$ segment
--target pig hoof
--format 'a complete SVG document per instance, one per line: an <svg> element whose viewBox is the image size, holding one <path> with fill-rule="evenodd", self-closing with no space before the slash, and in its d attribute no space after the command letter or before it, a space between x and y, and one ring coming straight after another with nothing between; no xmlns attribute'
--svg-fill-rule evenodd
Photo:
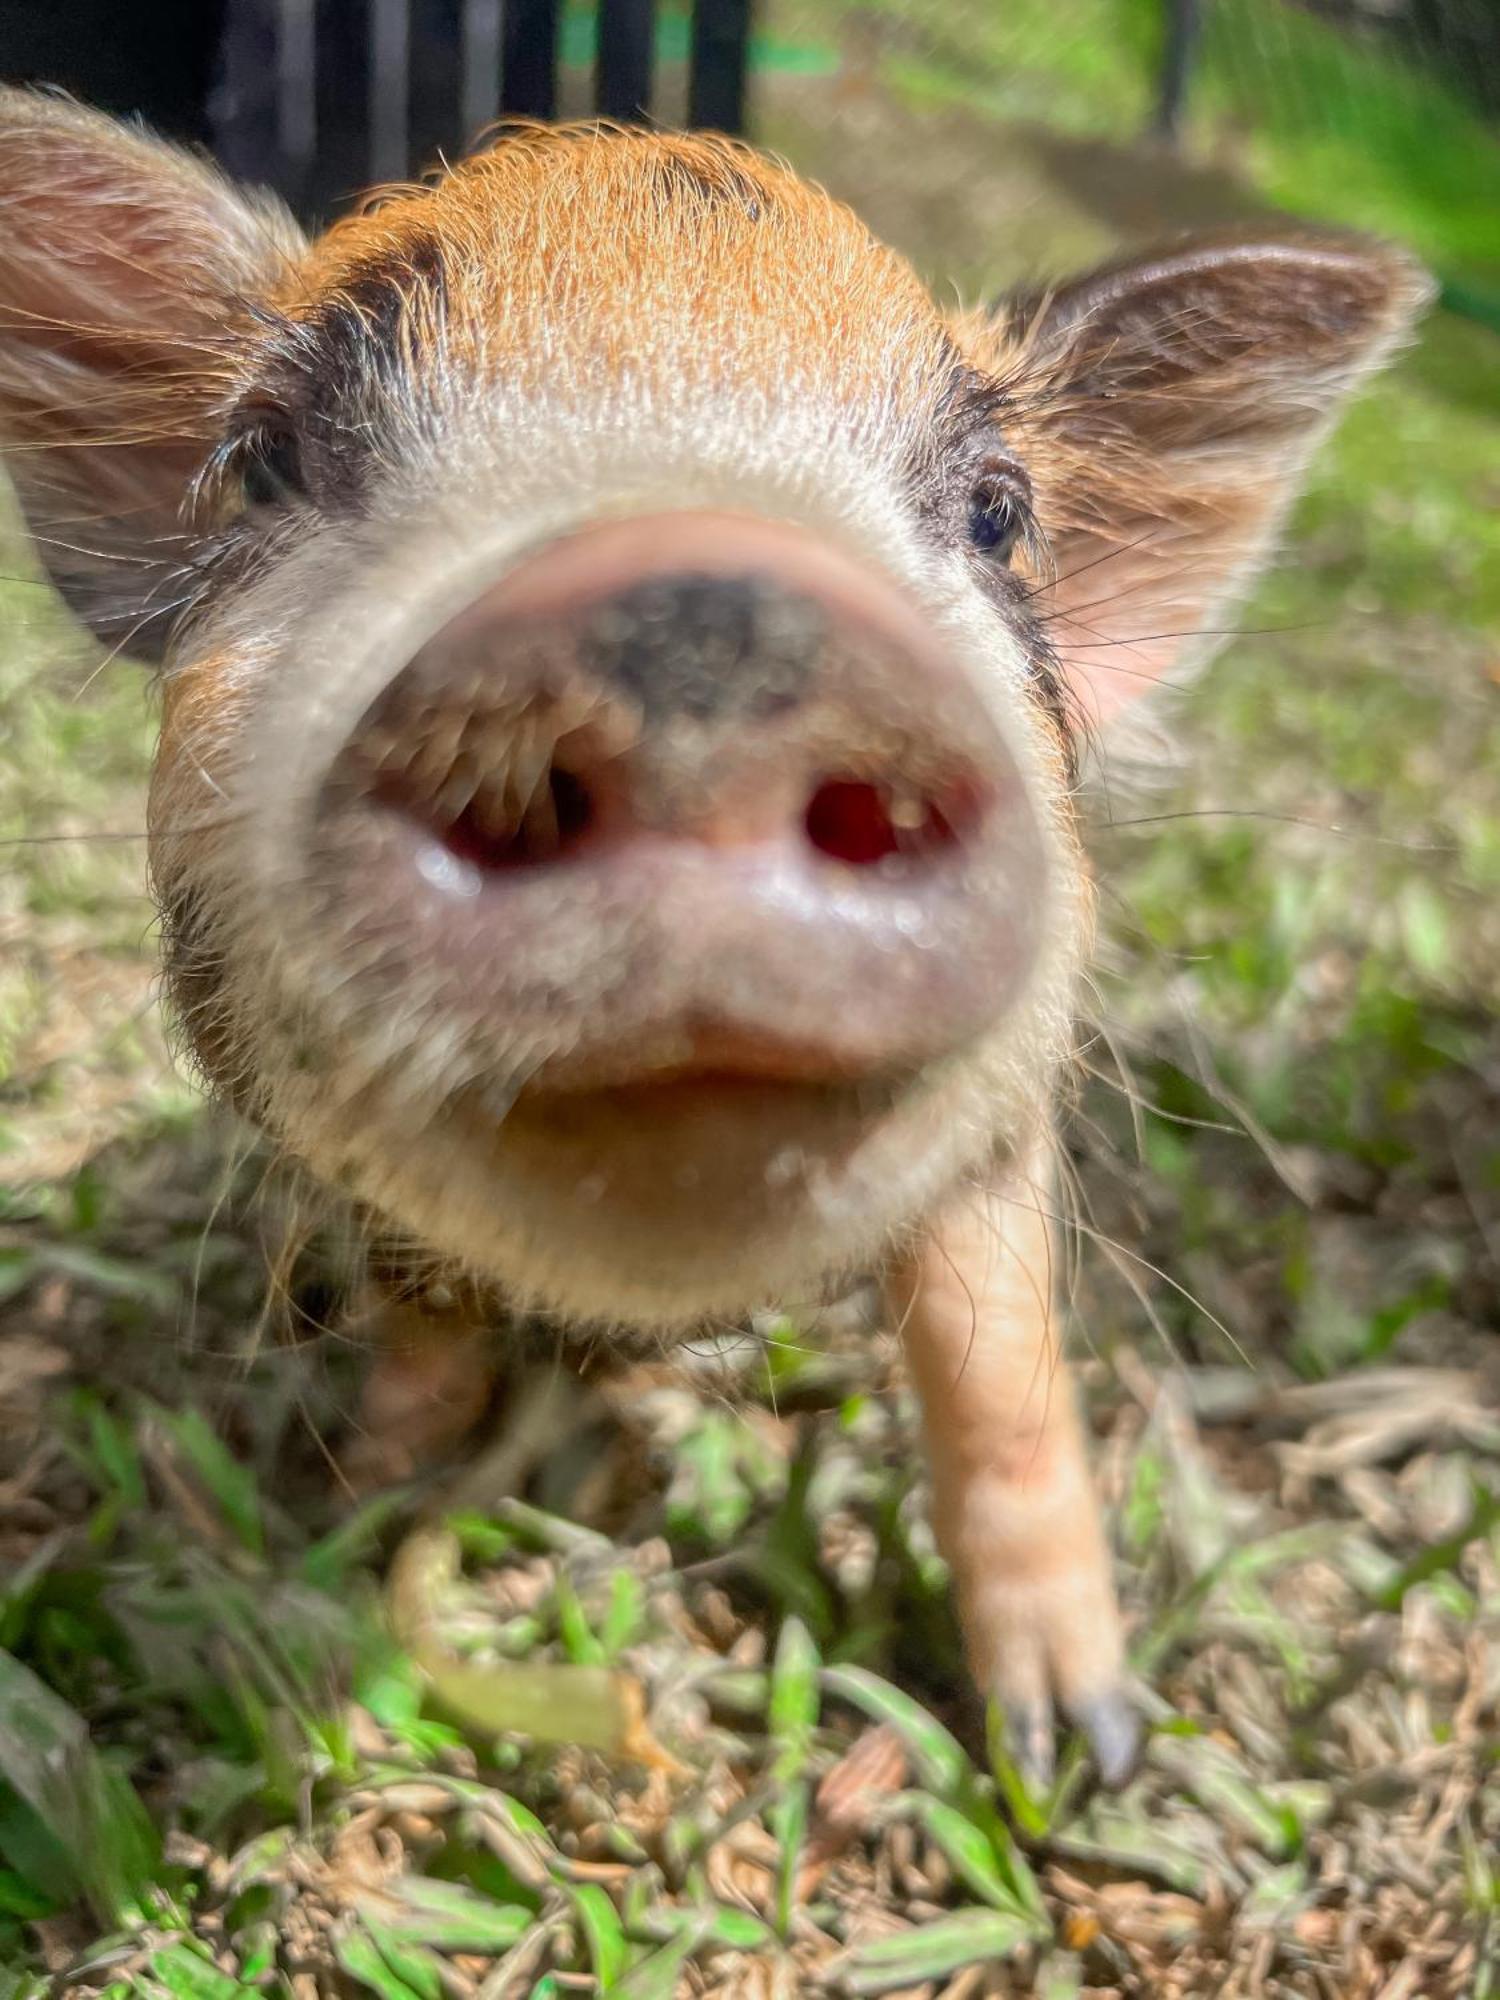
<svg viewBox="0 0 1500 2000"><path fill-rule="evenodd" d="M1005 1704L1002 1700L1005 1752L1031 1792L1049 1789L1055 1773L1055 1749L1056 1721L1049 1701Z"/></svg>
<svg viewBox="0 0 1500 2000"><path fill-rule="evenodd" d="M1134 1773L1143 1740L1141 1719L1128 1693L1117 1687L1089 1697L1072 1699L1064 1704L1066 1719L1080 1732L1089 1749L1101 1782L1110 1789L1120 1789ZM1004 1718L1005 1751L1031 1792L1045 1791L1051 1786L1056 1770L1057 1720L1050 1700L1005 1701L1002 1694L996 1697Z"/></svg>
<svg viewBox="0 0 1500 2000"><path fill-rule="evenodd" d="M1116 1686L1105 1693L1069 1704L1068 1716L1087 1741L1102 1783L1116 1790L1127 1782L1136 1768L1144 1739L1140 1714L1128 1694Z"/></svg>

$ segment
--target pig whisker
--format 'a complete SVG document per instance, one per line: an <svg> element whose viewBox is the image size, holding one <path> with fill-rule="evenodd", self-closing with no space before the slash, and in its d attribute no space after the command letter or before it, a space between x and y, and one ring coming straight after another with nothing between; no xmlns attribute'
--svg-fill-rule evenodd
<svg viewBox="0 0 1500 2000"><path fill-rule="evenodd" d="M1096 980L1092 973L1085 972L1082 981L1093 998L1098 1010L1094 1022L1096 1030L1105 1043L1117 1068L1131 1088L1127 1094L1132 1107L1132 1124L1138 1158L1144 1163L1145 1151L1144 1131L1139 1109L1140 1099L1139 1086L1109 1026L1108 1011Z"/></svg>
<svg viewBox="0 0 1500 2000"><path fill-rule="evenodd" d="M121 552L111 552L104 558L113 561L129 561L141 566L154 566L161 558L159 552L165 550L181 551L184 562L192 562L193 537L186 528L180 527L161 533L140 535L133 538L137 547L146 553L128 556ZM122 501L98 510L55 515L50 526L71 531L101 524L117 525L123 521L134 521L155 511L149 499L130 507ZM40 546L69 546L54 534L43 531L30 531L30 539Z"/></svg>
<svg viewBox="0 0 1500 2000"><path fill-rule="evenodd" d="M5 837L0 843L2 848L25 848L118 840L123 841L144 841L147 837L146 829L127 831L95 831L60 833Z"/></svg>
<svg viewBox="0 0 1500 2000"><path fill-rule="evenodd" d="M185 1337L192 1341L201 1297L201 1287L208 1247L217 1223L233 1196L235 1185L246 1164L257 1149L259 1142L256 1135L246 1130L230 1145L222 1162L217 1189L199 1235L190 1276ZM251 1359L258 1337L258 1327L252 1338Z"/></svg>
<svg viewBox="0 0 1500 2000"><path fill-rule="evenodd" d="M150 837L150 830L142 828L126 830L96 830L11 836L0 839L0 848L42 847L72 843L90 843L114 841L144 841ZM198 820L170 823L155 830L159 837L174 837L192 833L211 832L239 823L246 815L242 810Z"/></svg>
<svg viewBox="0 0 1500 2000"><path fill-rule="evenodd" d="M1056 1274L1054 1268L1054 1230L1049 1228L1043 1231L1046 1259L1045 1271L1041 1276L1028 1266L1024 1273L1046 1331L1037 1349L1036 1362L1017 1411L1018 1417L1024 1413L1039 1382L1044 1384L1036 1447L1040 1451L1042 1431L1050 1414L1058 1369L1062 1360L1061 1345L1057 1336L1055 1304L1057 1297ZM1034 1178L1028 1174L1025 1185L1032 1198L1031 1209L1039 1216L1043 1215L1040 1190ZM1065 1231L1070 1225L1059 1218L1049 1218ZM1028 1206L1011 1198L1014 1206Z"/></svg>
<svg viewBox="0 0 1500 2000"><path fill-rule="evenodd" d="M1123 1097L1135 1108L1176 1126L1220 1133L1236 1137L1246 1137L1245 1127L1219 1120L1199 1118L1170 1111L1139 1091L1131 1089L1126 1082L1105 1070L1080 1060L1080 1066L1089 1077Z"/></svg>
<svg viewBox="0 0 1500 2000"><path fill-rule="evenodd" d="M1106 1250L1112 1257L1118 1255L1168 1286L1196 1311L1202 1315L1225 1340L1237 1358L1248 1368L1255 1366L1247 1351L1225 1323L1200 1298L1163 1268L1104 1232L1075 1219L1073 1226L1088 1239ZM1040 1207L1037 1212L1062 1227L1063 1219ZM1001 1198L1023 1208L1027 1205L1015 1202L1014 1198L1002 1194Z"/></svg>
<svg viewBox="0 0 1500 2000"><path fill-rule="evenodd" d="M1100 1245L1112 1268L1131 1294L1172 1363L1180 1366L1182 1359L1178 1346L1140 1274L1129 1267L1118 1253L1120 1247L1107 1240Z"/></svg>
<svg viewBox="0 0 1500 2000"><path fill-rule="evenodd" d="M1102 877L1095 885L1100 902L1110 905L1116 922L1122 927L1119 933L1121 938L1132 938L1138 943L1148 943L1158 963L1186 964L1203 962L1206 954L1172 950L1147 939L1135 907L1118 885ZM1112 822L1100 822L1099 832L1109 830Z"/></svg>
<svg viewBox="0 0 1500 2000"><path fill-rule="evenodd" d="M1113 660L1089 663L1111 673L1142 683L1147 690L1160 688L1177 694L1185 691L1189 682L1173 680L1146 667L1133 666ZM1097 628L1070 617L1067 622L1072 629L1093 634L1092 647L1102 650L1138 652L1149 640L1104 636ZM1069 649L1074 650L1074 642L1069 641Z"/></svg>
<svg viewBox="0 0 1500 2000"><path fill-rule="evenodd" d="M1127 676L1131 679L1142 683L1147 690L1161 688L1177 692L1183 691L1187 683L1173 681L1147 668L1134 668L1109 660L1102 663L1106 671ZM1105 636L1096 628L1069 613L1060 615L1068 628L1092 634L1094 642L1101 648L1123 648L1130 650L1142 643Z"/></svg>
<svg viewBox="0 0 1500 2000"><path fill-rule="evenodd" d="M1321 821L1306 816L1252 808L1206 807L1181 809L1159 814L1133 816L1127 819L1110 818L1104 823L1110 829L1133 829L1195 819L1226 819L1259 821L1302 828L1352 841L1362 841L1403 852L1455 854L1457 850L1452 842L1409 840L1380 834L1370 830Z"/></svg>
<svg viewBox="0 0 1500 2000"><path fill-rule="evenodd" d="M99 562L150 570L157 567L159 559L155 556L130 554L96 548L51 535L33 532L32 538L38 545L85 557ZM97 518L119 519L119 512L113 512Z"/></svg>
<svg viewBox="0 0 1500 2000"><path fill-rule="evenodd" d="M978 1302L965 1274L954 1261L944 1244L939 1240L936 1246L967 1299L970 1313L970 1329L963 1356L956 1379L961 1381L967 1369L978 1333Z"/></svg>
<svg viewBox="0 0 1500 2000"><path fill-rule="evenodd" d="M1068 1270L1066 1303L1070 1310L1076 1301L1083 1270L1084 1242L1076 1224L1081 1214L1092 1223L1095 1219L1093 1209L1083 1178L1070 1156L1060 1131L1055 1128L1049 1133L1048 1144L1053 1163L1059 1200L1064 1212L1063 1227L1066 1233L1068 1252Z"/></svg>
<svg viewBox="0 0 1500 2000"><path fill-rule="evenodd" d="M1207 1045L1196 1023L1183 1006L1180 1016L1196 1061L1196 1074L1201 1087L1238 1120L1246 1136L1252 1140L1271 1169L1291 1194L1304 1206L1309 1205L1309 1195L1304 1181L1291 1166L1285 1150L1274 1139L1246 1102L1228 1088L1213 1061Z"/></svg>
<svg viewBox="0 0 1500 2000"><path fill-rule="evenodd" d="M228 804L227 795L223 789L204 764L195 745L190 741L184 745L184 754L191 759L193 767L209 789L221 800Z"/></svg>
<svg viewBox="0 0 1500 2000"><path fill-rule="evenodd" d="M1068 570L1051 574L1022 593L1022 601L1028 603L1057 586L1149 544L1152 538L1152 530L1131 541L1114 546L1097 556Z"/></svg>
<svg viewBox="0 0 1500 2000"><path fill-rule="evenodd" d="M296 1396L296 1407L308 1435L337 1485L347 1499L352 1501L358 1497L347 1473L330 1445L305 1393L299 1389Z"/></svg>
<svg viewBox="0 0 1500 2000"><path fill-rule="evenodd" d="M1165 577L1180 583L1201 572L1204 566L1202 560L1178 559L1169 564L1164 562L1158 572L1137 577L1134 582L1128 581L1078 605L1059 605L1052 610L1038 614L1043 624L1070 617L1077 612L1090 610L1106 604L1124 604L1136 597L1143 597L1157 609L1161 609L1161 584ZM1059 582L1087 572L1118 556L1124 556L1143 543L1134 543L1121 546L1098 558L1050 584L1044 584L1030 596L1042 594Z"/></svg>
<svg viewBox="0 0 1500 2000"><path fill-rule="evenodd" d="M1087 1073L1131 1102L1138 1160L1144 1160L1139 1114L1142 1109L1177 1124L1219 1131L1252 1141L1280 1180L1301 1200L1305 1193L1287 1167L1281 1151L1244 1102L1232 1095L1212 1064L1189 1014L1182 1009L1183 1026L1197 1060L1195 1076L1200 1088L1226 1111L1234 1123L1219 1123L1170 1113L1145 1099L1113 1036L1104 1034L1101 1023L1108 1011L1095 979L1091 975L1087 982L1098 1004L1100 1017L1095 1023L1120 1073L1118 1078L1087 1064L1081 1052L1073 1058Z"/></svg>
<svg viewBox="0 0 1500 2000"><path fill-rule="evenodd" d="M1071 643L1070 650L1079 652L1105 650L1119 646L1131 647L1180 639L1213 638L1231 639L1254 636L1278 636L1325 628L1326 621L1296 625L1260 627L1196 627L1167 631L1096 638L1092 640Z"/></svg>
<svg viewBox="0 0 1500 2000"><path fill-rule="evenodd" d="M1053 1248L1051 1230L1044 1231L1047 1262L1043 1278L1027 1265L1022 1268L1042 1317L1045 1333L1038 1349L1035 1365L1015 1414L1019 1420L1039 1382L1045 1385L1034 1450L1039 1452L1061 1355L1053 1315ZM1009 1206L1057 1225L1061 1220L1044 1207L1034 1178L1029 1174L1023 1179L1030 1201L984 1185L975 1188L975 1199L982 1214L993 1191ZM940 1239L934 1245L969 1302L970 1330L954 1384L963 1380L978 1337L978 1300L962 1271ZM1005 1239L1000 1224L993 1225L996 1254L1004 1255Z"/></svg>
<svg viewBox="0 0 1500 2000"><path fill-rule="evenodd" d="M187 595L163 602L149 604L136 621L103 655L97 664L70 697L76 703L85 697L105 671L122 657L128 657L132 643L156 617L167 615L192 601Z"/></svg>

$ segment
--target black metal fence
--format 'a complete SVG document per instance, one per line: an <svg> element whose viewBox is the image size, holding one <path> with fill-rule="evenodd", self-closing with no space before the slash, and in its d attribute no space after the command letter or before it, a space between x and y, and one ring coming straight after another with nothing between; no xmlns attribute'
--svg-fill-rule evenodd
<svg viewBox="0 0 1500 2000"><path fill-rule="evenodd" d="M304 212L316 214L363 186L412 174L457 149L499 114L555 117L563 109L634 121L659 110L655 0L600 0L593 34L592 90L564 102L561 0L132 0L0 0L0 77L62 85L88 101L122 113L140 113L160 129L211 144L232 173L275 187ZM682 113L689 124L731 132L743 131L750 0L695 0Z"/></svg>

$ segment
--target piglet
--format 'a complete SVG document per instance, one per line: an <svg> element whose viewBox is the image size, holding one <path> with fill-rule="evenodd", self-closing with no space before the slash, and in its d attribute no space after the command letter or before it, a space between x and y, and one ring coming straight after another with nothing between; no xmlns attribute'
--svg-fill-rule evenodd
<svg viewBox="0 0 1500 2000"><path fill-rule="evenodd" d="M151 854L174 1008L203 1077L286 1152L375 1220L399 1328L395 1379L419 1351L461 1420L477 1409L475 1325L504 1300L621 1348L881 1275L924 1411L934 1513L979 1687L1002 1704L1022 1755L1045 1771L1057 1708L1085 1729L1106 1778L1126 1771L1136 1739L1106 1547L1054 1314L1053 1117L1093 907L1076 812L1081 755L1121 709L1200 660L1259 564L1336 409L1402 336L1427 291L1422 273L1389 247L1296 231L1184 244L987 308L947 315L849 210L752 151L716 138L578 127L512 129L427 184L384 192L311 242L273 200L233 188L203 161L56 97L0 93L0 437L38 552L66 600L108 645L161 663Z"/></svg>

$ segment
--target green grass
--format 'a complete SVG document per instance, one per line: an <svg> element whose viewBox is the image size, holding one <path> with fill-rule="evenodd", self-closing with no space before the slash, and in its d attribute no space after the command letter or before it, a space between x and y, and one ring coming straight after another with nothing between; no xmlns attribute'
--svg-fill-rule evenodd
<svg viewBox="0 0 1500 2000"><path fill-rule="evenodd" d="M1283 0L1210 0L1191 78L1183 145L1187 160L1228 169L1266 199L1296 213L1390 234L1434 261L1442 276L1467 279L1500 311L1500 244L1494 220L1500 177L1500 137L1437 72L1402 61L1391 44L1342 30ZM825 48L834 59L858 23L884 24L887 77L917 100L981 112L999 121L1037 121L1062 134L1130 142L1146 132L1153 113L1163 34L1160 0L1012 0L1002 8L966 0L943 6L912 6L908 0L776 0L769 17L779 35Z"/></svg>
<svg viewBox="0 0 1500 2000"><path fill-rule="evenodd" d="M1096 1046L1075 1132L1090 1212L1075 1330L1153 1736L1144 1772L1118 1799L1091 1798L1076 1754L1049 1799L1026 1797L966 1697L943 1572L922 1521L911 1401L858 1313L769 1329L674 1378L639 1376L561 1420L519 1503L496 1497L447 1519L456 1568L422 1606L441 1664L437 1688L395 1637L386 1586L414 1496L350 1507L321 1453L345 1431L360 1359L320 1324L337 1309L331 1260L296 1272L287 1346L259 1331L278 1201L172 1081L146 1001L152 951L137 840L63 840L12 848L0 910L0 1888L0 1995L232 1996L753 1993L1159 1993L1379 1994L1397 1970L1435 2000L1499 1994L1500 1391L1491 1355L1500 1302L1500 797L1500 353L1483 330L1441 316L1334 440L1242 636L1180 706L1180 767L1099 802L1093 838L1109 920L1100 991L1118 1057ZM859 105L812 119L795 83L770 109L809 167L868 187L867 207L936 274L991 275L1024 190L1033 237L1088 249L1100 231L1008 132L912 90L909 51L896 50L873 125ZM0 837L139 832L150 712L133 668L87 678L67 629L27 585L8 586L0 678ZM678 1773L495 1733L441 1661L485 1675L549 1662L638 1684ZM1085 115L1094 56L1060 54Z"/></svg>

